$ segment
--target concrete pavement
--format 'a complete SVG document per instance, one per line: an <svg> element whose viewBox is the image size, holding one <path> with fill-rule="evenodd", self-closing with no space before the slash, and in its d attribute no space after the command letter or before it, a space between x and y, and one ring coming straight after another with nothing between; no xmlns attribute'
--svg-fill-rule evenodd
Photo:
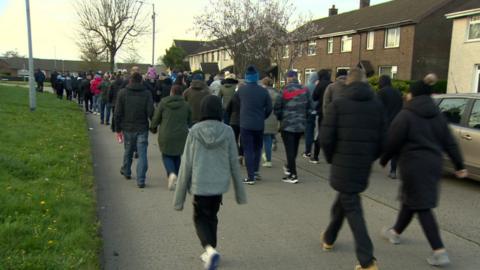
<svg viewBox="0 0 480 270"><path fill-rule="evenodd" d="M232 192L226 194L219 216L219 251L223 257L219 269L352 269L356 262L351 233L346 223L335 246L335 252L323 253L320 246L320 233L329 222L329 212L335 193L327 183L328 167L325 163L313 165L298 157L300 183L296 185L286 184L280 181L282 174L281 166L285 158L281 145L274 155L274 168L262 169L263 180L252 187L247 185L248 205L238 206L234 201ZM124 148L117 143L109 127L100 125L98 117L88 114L88 126L94 129L90 131L94 160L94 169L97 187L98 211L104 242L103 265L104 269L163 269L168 270L203 269L199 257L202 250L193 228L191 198L187 200L183 213L174 211L172 205L173 193L167 190L166 176L162 164L156 136L150 135L149 166L146 189L138 189L134 180L127 181L119 174ZM368 226L378 260L380 269L431 269L424 260L431 250L416 220L404 234L403 245L392 246L378 236L382 226L390 225L395 221L398 205L396 200L399 183L386 178L383 170L376 167L372 175L370 187L362 197ZM442 235L451 257L453 264L445 269L456 269L469 270L480 269L480 221L478 209L480 205L480 183L467 180L445 179L443 186L441 203L436 212L442 229Z"/></svg>

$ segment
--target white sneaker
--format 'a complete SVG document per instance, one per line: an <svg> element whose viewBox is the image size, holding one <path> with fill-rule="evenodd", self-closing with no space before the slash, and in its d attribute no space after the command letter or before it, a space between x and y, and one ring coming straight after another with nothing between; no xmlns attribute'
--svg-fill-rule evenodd
<svg viewBox="0 0 480 270"><path fill-rule="evenodd" d="M213 270L217 269L219 262L220 258L220 254L213 248L211 247L207 247L206 250L207 255L206 258L207 259L204 265L204 268L207 270Z"/></svg>
<svg viewBox="0 0 480 270"><path fill-rule="evenodd" d="M289 175L290 175L289 169L284 165L283 168L284 175L288 176Z"/></svg>
<svg viewBox="0 0 480 270"><path fill-rule="evenodd" d="M204 264L207 263L208 259L208 254L206 251L200 255L200 258L201 260Z"/></svg>
<svg viewBox="0 0 480 270"><path fill-rule="evenodd" d="M170 174L168 178L168 190L172 191L174 190L176 185L177 177L174 173L170 173Z"/></svg>
<svg viewBox="0 0 480 270"><path fill-rule="evenodd" d="M262 167L266 167L271 168L272 166L272 162L269 162L267 161L263 163L262 166Z"/></svg>

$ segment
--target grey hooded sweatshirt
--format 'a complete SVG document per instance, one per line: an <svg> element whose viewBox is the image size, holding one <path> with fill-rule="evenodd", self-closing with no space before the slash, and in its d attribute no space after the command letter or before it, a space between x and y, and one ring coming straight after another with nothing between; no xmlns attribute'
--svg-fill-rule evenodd
<svg viewBox="0 0 480 270"><path fill-rule="evenodd" d="M174 198L174 208L177 210L182 210L186 197L187 190L191 195L210 196L221 195L227 192L229 188L231 179L232 179L237 203L242 204L246 203L246 195L240 175L237 147L233 131L230 127L219 121L213 120L205 120L194 125L188 134L183 155Z"/></svg>

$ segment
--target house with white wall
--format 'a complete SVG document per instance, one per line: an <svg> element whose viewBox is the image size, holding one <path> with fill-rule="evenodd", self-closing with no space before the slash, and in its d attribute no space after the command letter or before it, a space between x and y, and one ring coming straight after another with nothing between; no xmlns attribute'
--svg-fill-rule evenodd
<svg viewBox="0 0 480 270"><path fill-rule="evenodd" d="M452 36L450 58L447 93L480 93L480 2L477 8L460 11L446 14L447 19L453 20Z"/></svg>

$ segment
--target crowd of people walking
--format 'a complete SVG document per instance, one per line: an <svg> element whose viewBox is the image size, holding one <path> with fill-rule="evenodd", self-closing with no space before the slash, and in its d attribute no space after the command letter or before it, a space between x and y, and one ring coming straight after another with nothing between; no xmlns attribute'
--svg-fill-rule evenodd
<svg viewBox="0 0 480 270"><path fill-rule="evenodd" d="M253 66L248 66L242 80L228 72L209 81L203 72L158 74L152 66L143 76L136 67L129 72L84 74L75 77L68 74L52 74L52 86L59 98L63 98L65 89L68 101L75 97L85 112L100 116L100 124L110 125L125 150L120 172L127 180L132 178L132 159L137 156L136 173L137 186L144 189L147 183L148 157L147 153L149 132L158 134L158 141L166 173L166 186L174 192L174 209L183 210L187 191L193 195L195 229L205 252L200 255L206 269L216 269L221 255L217 252L217 215L224 195L232 180L236 200L240 205L247 202L244 184L253 185L262 180L260 167L272 168L272 152L276 147L278 132L283 141L286 157L281 181L296 185L300 180L296 164L301 138L306 137L302 156L317 165L321 148L330 167L330 185L338 193L331 210L331 219L321 238L323 251L333 250L342 223L346 218L354 237L356 255L359 262L355 269L379 269L364 218L360 194L367 189L372 166L377 159L383 167L390 162L389 177L396 180L398 163L401 183L401 208L396 223L382 231L382 236L393 244L399 244L401 235L416 214L433 251L427 262L435 267L450 263L432 209L437 206L442 166L442 152L446 152L455 165L458 177L466 177L462 156L445 120L430 96L437 77L432 73L411 85L410 93L405 99L400 92L392 87L391 79L385 75L380 77L379 90L376 94L367 81L365 73L362 69L340 70L332 83L329 70L321 70L310 77L306 87L300 83L297 72L293 70L286 72L286 83L281 90L275 89L272 78L266 77L260 80L260 72ZM241 177L241 165L245 165L245 177Z"/></svg>

